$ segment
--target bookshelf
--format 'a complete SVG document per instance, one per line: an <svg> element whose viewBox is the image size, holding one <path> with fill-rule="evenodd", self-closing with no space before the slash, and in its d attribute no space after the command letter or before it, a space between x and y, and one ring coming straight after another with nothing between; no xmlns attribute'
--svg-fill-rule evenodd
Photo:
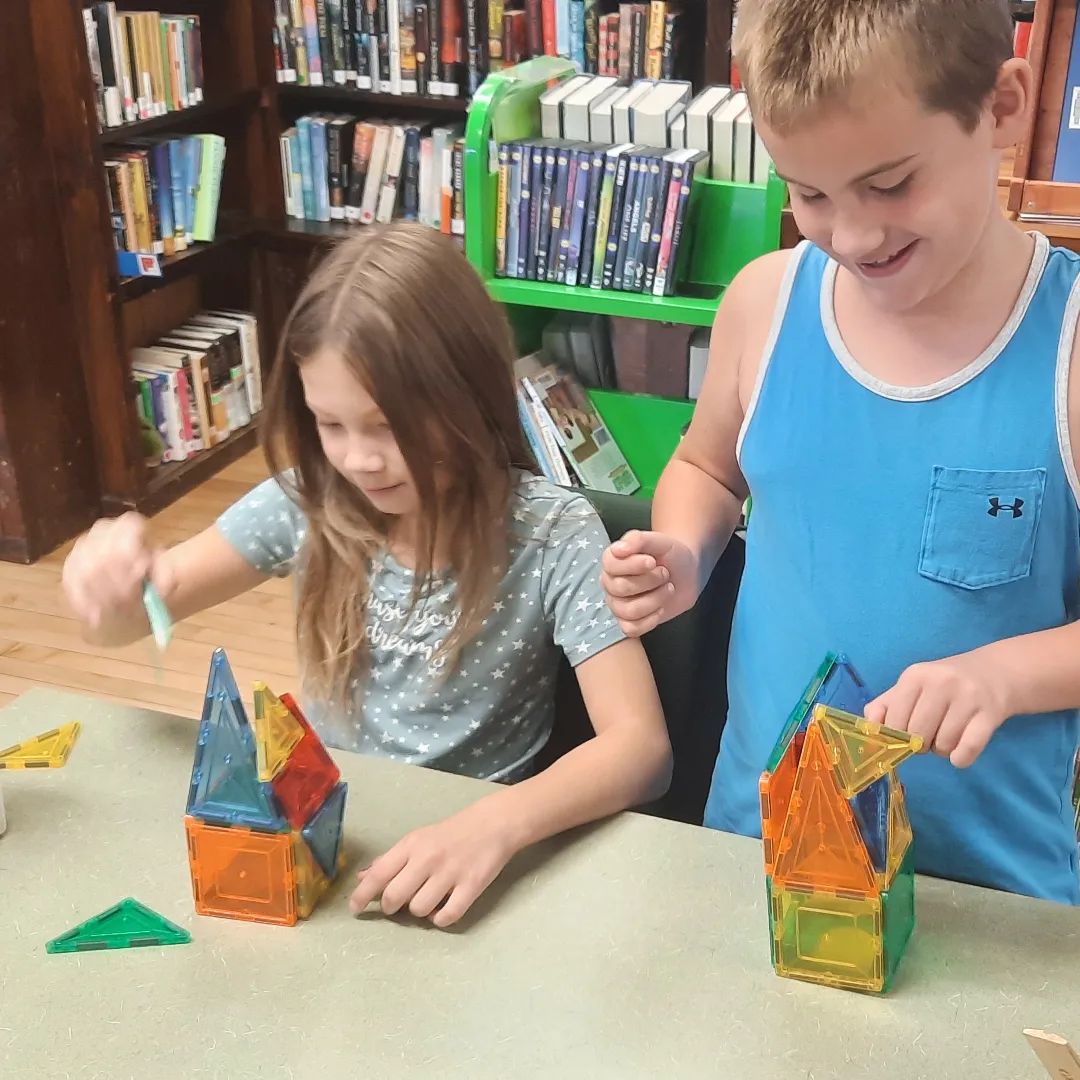
<svg viewBox="0 0 1080 1080"><path fill-rule="evenodd" d="M156 11L200 16L205 100L189 108L98 132L82 16L91 0L34 0L34 4L0 4L0 68L6 72L5 112L12 122L0 127L0 155L15 163L14 180L0 191L0 218L11 267L0 295L0 479L0 559L30 562L80 531L103 513L161 508L257 444L252 425L184 462L150 468L143 463L128 355L206 306L252 310L259 320L264 376L287 311L315 262L334 240L351 233L352 225L290 221L285 215L278 142L281 131L306 111L337 111L372 117L422 117L441 123L466 118L466 100L422 95L397 96L333 85L310 87L277 83L273 51L274 0L116 0L118 12ZM217 133L226 139L226 158L216 239L163 260L161 278L122 278L115 269L103 161L130 138L197 132ZM685 70L697 87L727 80L732 0L685 3ZM716 302L707 297L665 297L663 318L705 325ZM515 306L570 308L581 299L549 293L513 294L520 281L494 285L495 297ZM654 306L650 297L615 297L621 315Z"/></svg>

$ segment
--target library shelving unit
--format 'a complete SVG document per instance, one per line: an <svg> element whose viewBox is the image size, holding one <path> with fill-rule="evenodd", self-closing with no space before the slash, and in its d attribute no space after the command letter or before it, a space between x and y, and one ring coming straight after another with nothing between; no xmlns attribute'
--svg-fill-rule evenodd
<svg viewBox="0 0 1080 1080"><path fill-rule="evenodd" d="M200 16L205 100L193 108L98 132L82 15L91 0L36 0L32 3L0 3L0 68L5 74L4 122L0 124L0 154L10 169L0 190L0 227L7 243L8 261L0 296L0 560L32 561L79 532L100 514L160 508L257 444L254 424L182 463L146 467L142 456L128 354L205 306L251 309L259 319L265 373L285 314L316 259L351 226L287 220L284 210L278 140L282 130L304 112L329 110L363 116L466 119L467 101L447 98L393 96L336 86L312 87L277 84L272 47L274 0L116 0L119 11L151 10ZM162 261L162 277L121 278L113 251L103 164L115 147L145 135L215 132L227 139L217 238ZM686 4L686 72L697 87L728 80L732 0ZM664 317L708 322L708 296L669 302ZM493 295L518 309L522 301L509 283L493 285Z"/></svg>
<svg viewBox="0 0 1080 1080"><path fill-rule="evenodd" d="M711 326L722 292L744 265L780 244L785 187L772 170L766 184L734 183L699 176L694 182L688 212L689 223L676 267L677 295L661 296L495 276L495 227L498 178L491 147L539 135L539 97L553 82L570 77L576 69L562 58L541 57L490 76L479 89L469 112L465 141L466 254L495 299L506 305L522 351L536 347L538 329L556 310L619 316L706 327ZM591 398L641 483L640 496L649 497L692 409L691 403L615 391L592 391Z"/></svg>

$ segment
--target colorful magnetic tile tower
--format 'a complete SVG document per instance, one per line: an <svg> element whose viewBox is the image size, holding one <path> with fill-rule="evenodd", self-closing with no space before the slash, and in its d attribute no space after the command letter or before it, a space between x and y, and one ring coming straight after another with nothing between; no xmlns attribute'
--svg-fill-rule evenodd
<svg viewBox="0 0 1080 1080"><path fill-rule="evenodd" d="M880 992L888 990L914 926L914 879L912 833L896 766L923 747L921 738L868 722L860 716L868 699L863 684L844 656L829 653L790 716L759 782L773 967L779 975L855 990Z"/></svg>
<svg viewBox="0 0 1080 1080"><path fill-rule="evenodd" d="M196 911L201 914L288 925L308 917L343 865L341 839L347 788L321 741L289 694L277 698L262 682L255 685L255 723L250 726L225 654L220 648L213 655L193 765L185 824Z"/></svg>

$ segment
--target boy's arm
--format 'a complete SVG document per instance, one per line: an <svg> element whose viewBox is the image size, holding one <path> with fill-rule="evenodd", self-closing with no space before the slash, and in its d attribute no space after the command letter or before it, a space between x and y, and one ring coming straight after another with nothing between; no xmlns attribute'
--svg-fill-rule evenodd
<svg viewBox="0 0 1080 1080"><path fill-rule="evenodd" d="M603 583L611 606L626 633L638 635L692 607L734 531L748 491L737 457L737 442L746 412L750 408L783 278L793 254L783 250L756 260L741 271L725 294L713 324L707 372L691 425L661 476L652 505L652 533L631 533L611 546L604 559Z"/></svg>

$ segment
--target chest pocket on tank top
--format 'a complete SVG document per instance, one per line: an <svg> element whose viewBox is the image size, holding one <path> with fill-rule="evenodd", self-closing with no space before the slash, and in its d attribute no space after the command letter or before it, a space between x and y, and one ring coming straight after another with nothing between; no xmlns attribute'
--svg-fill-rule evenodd
<svg viewBox="0 0 1080 1080"><path fill-rule="evenodd" d="M926 578L971 590L1005 584L1022 579L1030 573L1046 481L1045 468L1005 471L990 471L933 466L919 561L919 573Z"/></svg>

